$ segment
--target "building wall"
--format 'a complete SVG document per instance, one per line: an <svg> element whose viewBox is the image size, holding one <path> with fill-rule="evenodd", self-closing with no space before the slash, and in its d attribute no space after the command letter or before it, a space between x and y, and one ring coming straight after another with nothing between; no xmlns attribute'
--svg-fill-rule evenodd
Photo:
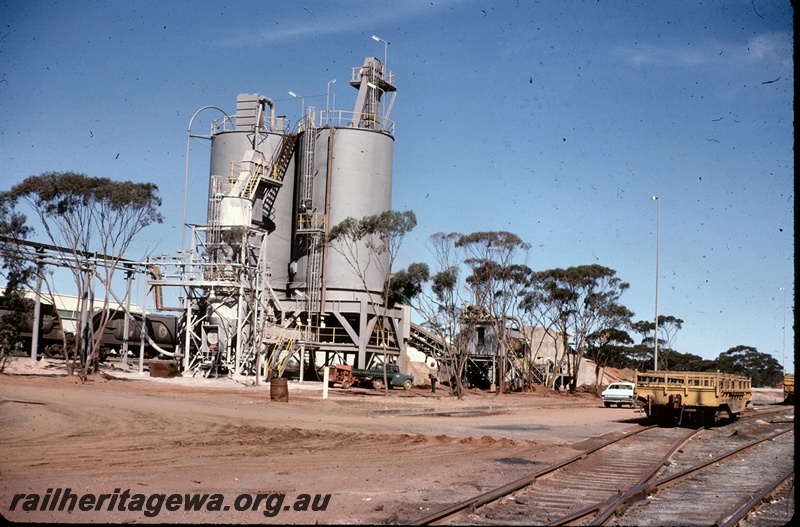
<svg viewBox="0 0 800 527"><path fill-rule="evenodd" d="M78 305L79 297L71 295L61 295L54 295L56 309L57 309L62 320L63 326L65 331L76 332L76 326ZM95 311L103 308L103 301L95 299L91 311ZM131 302L129 310L133 313L141 313L143 308ZM110 309L114 309L121 308L117 302L112 301L108 304ZM35 292L27 292L25 296L35 301ZM45 296L41 301L49 303L50 301L49 297Z"/></svg>

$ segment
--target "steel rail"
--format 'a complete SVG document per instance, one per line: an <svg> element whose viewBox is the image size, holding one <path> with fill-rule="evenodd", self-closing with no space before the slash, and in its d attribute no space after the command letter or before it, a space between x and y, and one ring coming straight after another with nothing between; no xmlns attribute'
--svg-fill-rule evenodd
<svg viewBox="0 0 800 527"><path fill-rule="evenodd" d="M615 443L651 429L656 428L656 425L651 425L618 438L610 440L580 453L563 461L481 494L442 509L418 519L404 524L405 525L428 525L436 521L453 515L469 507L476 508L498 499L528 485L540 477L582 459L599 450Z"/></svg>
<svg viewBox="0 0 800 527"><path fill-rule="evenodd" d="M448 517L470 507L474 509L496 500L528 485L537 479L545 475L581 459L599 450L624 439L657 427L657 425L651 425L621 437L609 441L580 453L568 459L486 492L442 509L418 519L406 523L403 525L429 525L437 521ZM560 525L587 515L607 507L601 514L612 513L623 503L627 502L632 497L660 482L650 485L645 484L654 474L647 474L625 492L620 492L603 501L555 520L547 525ZM656 472L672 454L692 436L702 429L692 431L678 441L663 458L660 463L652 465ZM762 417L764 413L776 413L782 410L775 410L755 415L751 414L740 418ZM704 464L706 465L715 462L716 458ZM743 447L739 450L745 449L755 444ZM768 440L772 437L761 440Z"/></svg>
<svg viewBox="0 0 800 527"><path fill-rule="evenodd" d="M733 527L742 519L772 494L772 492L791 476L794 474L794 467L791 467L775 480L743 505L732 513L727 514L715 522L715 525L721 527Z"/></svg>
<svg viewBox="0 0 800 527"><path fill-rule="evenodd" d="M598 516L602 515L605 507L605 511L613 508L628 492L619 491L615 494L603 501L556 519L543 525L550 526L564 525L595 512L598 512ZM676 450L683 446L688 440L701 431L701 429L691 430L686 434L677 440L664 456L658 461L652 464L648 471L633 484L630 489L638 487L643 485L656 475L659 470L665 465L672 456Z"/></svg>
<svg viewBox="0 0 800 527"><path fill-rule="evenodd" d="M672 475L661 479L654 482L641 485L635 485L610 504L607 509L597 516L589 525L603 525L620 507L629 505L634 499L654 493L658 488L688 476L702 469L764 442L769 441L779 436L793 431L793 429L787 429L758 440L752 442L703 462Z"/></svg>

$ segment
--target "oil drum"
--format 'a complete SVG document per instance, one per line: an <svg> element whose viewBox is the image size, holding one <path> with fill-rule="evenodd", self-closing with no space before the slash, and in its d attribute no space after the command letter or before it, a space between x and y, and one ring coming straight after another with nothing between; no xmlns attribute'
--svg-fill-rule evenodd
<svg viewBox="0 0 800 527"><path fill-rule="evenodd" d="M281 402L288 402L289 398L288 389L288 380L285 378L272 378L270 381L270 396L271 400Z"/></svg>

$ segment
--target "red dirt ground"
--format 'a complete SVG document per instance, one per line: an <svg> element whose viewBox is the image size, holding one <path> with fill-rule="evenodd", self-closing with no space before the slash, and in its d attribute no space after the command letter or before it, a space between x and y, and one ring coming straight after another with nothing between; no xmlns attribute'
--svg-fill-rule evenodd
<svg viewBox="0 0 800 527"><path fill-rule="evenodd" d="M0 378L0 514L9 520L22 522L392 524L407 522L570 456L603 436L635 427L642 414L631 408L606 408L590 393L491 394L473 391L460 401L440 389L391 390L388 397L373 390L334 388L324 400L320 383L289 383L289 403L271 401L269 386L251 386L247 380L174 378L162 380L112 367L86 383L63 375L63 363L14 361ZM43 508L44 497L60 488L79 496L109 494L103 503L89 511ZM166 495L223 494L220 510L167 511ZM321 504L330 495L324 510L293 510L304 494ZM257 494L265 495L255 510L239 511ZM130 510L138 500L153 500L139 510ZM127 490L126 506L119 507Z"/></svg>

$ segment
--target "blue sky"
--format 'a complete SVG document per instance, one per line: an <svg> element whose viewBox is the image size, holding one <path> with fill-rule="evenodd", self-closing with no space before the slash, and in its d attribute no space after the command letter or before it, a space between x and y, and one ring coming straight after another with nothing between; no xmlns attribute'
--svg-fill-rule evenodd
<svg viewBox="0 0 800 527"><path fill-rule="evenodd" d="M783 286L786 290L786 370L794 371L793 11L788 1L755 0L694 2L470 0L287 2L54 2L0 1L1 188L9 188L28 176L54 170L159 184L166 223L145 229L129 257L176 252L180 248L187 127L193 112L209 104L234 112L237 93L258 93L274 99L278 113L299 119L302 105L287 92L305 95L305 104L325 108L328 83L337 109L352 110L356 91L348 85L351 68L360 66L366 56L387 57L387 67L395 73L398 93L391 116L396 123L393 208L417 213L418 226L405 242L399 264L431 259L424 242L433 232L511 230L532 246L527 264L537 270L596 263L612 268L631 286L621 299L642 320L654 316L657 205L649 197L660 195L659 313L685 320L673 347L711 359L735 345L751 345L783 362ZM188 222L205 223L208 157L202 145L192 144ZM192 130L205 134L213 116L200 115Z"/></svg>

